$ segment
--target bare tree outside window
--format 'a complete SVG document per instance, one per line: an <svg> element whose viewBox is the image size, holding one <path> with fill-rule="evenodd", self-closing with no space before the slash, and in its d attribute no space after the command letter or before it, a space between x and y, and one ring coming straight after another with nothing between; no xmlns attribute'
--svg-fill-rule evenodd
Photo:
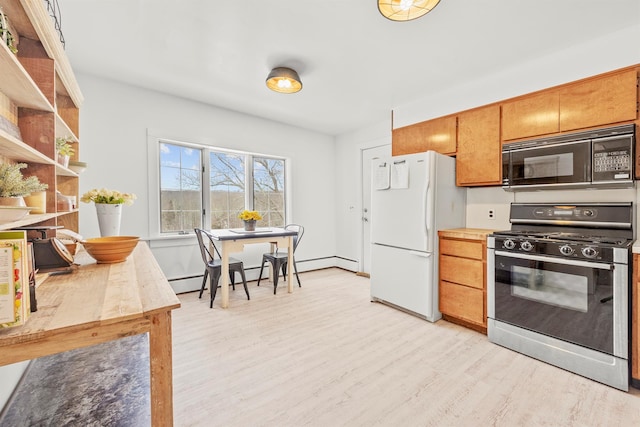
<svg viewBox="0 0 640 427"><path fill-rule="evenodd" d="M211 228L216 229L223 228L238 228L242 227L242 222L238 217L238 213L245 209L245 155L232 154L220 152L210 152L210 196Z"/></svg>
<svg viewBox="0 0 640 427"><path fill-rule="evenodd" d="M254 209L261 213L266 225L274 227L283 227L285 223L284 164L284 160L278 159L254 157L253 160Z"/></svg>
<svg viewBox="0 0 640 427"><path fill-rule="evenodd" d="M165 143L160 143L160 180L161 184L160 193L161 217L161 233L188 231L196 227L201 227L202 221L202 202L201 193L202 189L201 174L201 150L188 147Z"/></svg>

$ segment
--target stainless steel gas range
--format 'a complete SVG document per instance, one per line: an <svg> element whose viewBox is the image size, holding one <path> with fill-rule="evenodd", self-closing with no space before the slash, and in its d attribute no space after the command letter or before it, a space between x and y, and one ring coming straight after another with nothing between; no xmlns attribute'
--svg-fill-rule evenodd
<svg viewBox="0 0 640 427"><path fill-rule="evenodd" d="M510 214L511 230L492 233L488 241L488 336L490 341L551 364L622 390L629 390L629 309L631 266L631 246L633 242L633 207L631 203L522 204L513 203Z"/></svg>

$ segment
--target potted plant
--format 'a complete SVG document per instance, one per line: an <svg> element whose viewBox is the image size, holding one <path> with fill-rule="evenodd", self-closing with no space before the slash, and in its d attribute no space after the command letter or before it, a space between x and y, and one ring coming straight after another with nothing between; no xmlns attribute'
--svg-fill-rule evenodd
<svg viewBox="0 0 640 427"><path fill-rule="evenodd" d="M68 167L70 158L74 153L75 151L70 143L74 140L69 137L57 137L56 140L56 144L57 162L66 167Z"/></svg>
<svg viewBox="0 0 640 427"><path fill-rule="evenodd" d="M255 225L257 220L262 220L262 216L256 211L243 210L238 216L238 218L244 221L244 227L245 231L255 231Z"/></svg>
<svg viewBox="0 0 640 427"><path fill-rule="evenodd" d="M28 166L24 163L11 164L9 163L0 163L0 205L11 206L26 206L23 196L26 196L32 193L43 191L47 189L48 185L40 182L36 176L32 176L24 178L20 170Z"/></svg>
<svg viewBox="0 0 640 427"><path fill-rule="evenodd" d="M85 203L94 203L96 208L100 232L102 237L109 236L118 236L120 232L121 213L123 204L131 205L137 197L132 193L122 193L116 190L103 189L93 189L83 194L80 200Z"/></svg>

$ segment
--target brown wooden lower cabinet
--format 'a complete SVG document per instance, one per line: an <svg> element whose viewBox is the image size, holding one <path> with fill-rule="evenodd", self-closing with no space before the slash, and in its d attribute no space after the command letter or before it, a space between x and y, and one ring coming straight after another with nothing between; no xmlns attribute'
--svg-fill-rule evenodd
<svg viewBox="0 0 640 427"><path fill-rule="evenodd" d="M486 238L493 230L463 228L463 229L439 230L439 307L444 319L486 333L487 322L486 295Z"/></svg>

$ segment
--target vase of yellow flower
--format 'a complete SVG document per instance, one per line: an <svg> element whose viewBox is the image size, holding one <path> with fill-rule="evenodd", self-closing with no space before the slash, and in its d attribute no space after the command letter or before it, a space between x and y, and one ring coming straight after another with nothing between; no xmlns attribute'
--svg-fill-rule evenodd
<svg viewBox="0 0 640 427"><path fill-rule="evenodd" d="M256 211L245 210L239 214L238 217L240 219L244 222L244 227L245 231L255 231L256 221L262 220L262 216Z"/></svg>
<svg viewBox="0 0 640 427"><path fill-rule="evenodd" d="M84 193L81 198L82 202L87 203L94 202L95 204L99 227L101 236L117 236L120 232L122 204L131 205L136 198L135 194L127 193L123 193L114 190L100 189L93 189L88 192Z"/></svg>

